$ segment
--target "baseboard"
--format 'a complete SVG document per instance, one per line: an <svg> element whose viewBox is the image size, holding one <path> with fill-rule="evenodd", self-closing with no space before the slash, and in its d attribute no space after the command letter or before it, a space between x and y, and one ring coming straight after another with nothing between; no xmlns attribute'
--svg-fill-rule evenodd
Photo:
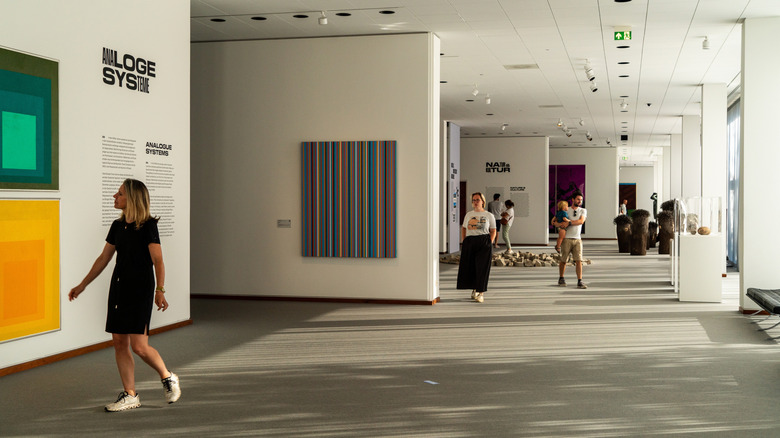
<svg viewBox="0 0 780 438"><path fill-rule="evenodd" d="M404 305L432 305L439 302L440 298L438 297L431 301L417 300L399 300L377 299L353 298L338 298L316 297L269 296L239 295L192 294L190 294L191 299L212 299L235 300L277 301L314 302L361 304L381 304Z"/></svg>
<svg viewBox="0 0 780 438"><path fill-rule="evenodd" d="M113 345L113 341L105 341L100 343L65 352L24 363L0 369L0 377L34 368L52 363L82 355L110 347ZM150 336L193 324L193 320L189 319L180 322L149 330Z"/></svg>

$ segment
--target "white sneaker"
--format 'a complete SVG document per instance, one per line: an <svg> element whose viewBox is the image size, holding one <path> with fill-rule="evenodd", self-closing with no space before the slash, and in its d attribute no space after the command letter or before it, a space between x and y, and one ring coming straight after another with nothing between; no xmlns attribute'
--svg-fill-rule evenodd
<svg viewBox="0 0 780 438"><path fill-rule="evenodd" d="M137 393L134 397L125 391L122 391L119 395L116 402L109 404L104 407L107 412L117 412L136 408L141 406L140 399L139 395Z"/></svg>
<svg viewBox="0 0 780 438"><path fill-rule="evenodd" d="M169 377L161 380L163 385L166 399L169 404L176 402L180 398L181 394L181 390L178 376L172 372Z"/></svg>
<svg viewBox="0 0 780 438"><path fill-rule="evenodd" d="M478 293L476 296L475 300L480 303L483 303L484 299L483 293Z"/></svg>
<svg viewBox="0 0 780 438"><path fill-rule="evenodd" d="M505 254L510 255L512 255L516 253L512 250L507 250L506 249Z"/></svg>
<svg viewBox="0 0 780 438"><path fill-rule="evenodd" d="M476 299L478 294L474 289L471 294L471 299Z"/></svg>

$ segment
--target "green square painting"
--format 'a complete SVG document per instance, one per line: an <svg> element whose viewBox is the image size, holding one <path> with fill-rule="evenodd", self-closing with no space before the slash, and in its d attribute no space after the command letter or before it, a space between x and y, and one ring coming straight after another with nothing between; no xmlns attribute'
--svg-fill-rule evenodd
<svg viewBox="0 0 780 438"><path fill-rule="evenodd" d="M23 189L58 190L58 62L19 52L0 48L0 189Z"/></svg>

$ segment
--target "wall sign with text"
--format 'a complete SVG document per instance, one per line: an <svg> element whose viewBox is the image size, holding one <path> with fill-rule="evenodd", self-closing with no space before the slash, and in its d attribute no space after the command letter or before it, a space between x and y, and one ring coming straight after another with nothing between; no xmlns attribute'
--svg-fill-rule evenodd
<svg viewBox="0 0 780 438"><path fill-rule="evenodd" d="M510 164L507 162L486 162L486 173L510 173Z"/></svg>
<svg viewBox="0 0 780 438"><path fill-rule="evenodd" d="M122 55L116 50L103 47L102 52L102 64L104 65L102 73L103 81L106 85L114 86L144 93L150 93L150 78L156 78L156 62L132 55L128 53Z"/></svg>

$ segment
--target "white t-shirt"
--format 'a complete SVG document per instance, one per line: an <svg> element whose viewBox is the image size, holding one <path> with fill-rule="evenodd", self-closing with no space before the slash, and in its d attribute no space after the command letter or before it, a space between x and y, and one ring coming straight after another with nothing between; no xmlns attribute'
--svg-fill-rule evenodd
<svg viewBox="0 0 780 438"><path fill-rule="evenodd" d="M476 236L489 234L491 229L496 229L496 224L495 217L489 211L477 212L472 210L466 213L462 226L462 227L466 229L466 236Z"/></svg>
<svg viewBox="0 0 780 438"><path fill-rule="evenodd" d="M569 217L570 221L577 221L587 216L587 210L581 207L576 209L576 210L570 207L567 212ZM581 230L582 224L578 225L571 225L566 228L566 238L581 239Z"/></svg>
<svg viewBox="0 0 780 438"><path fill-rule="evenodd" d="M514 218L514 209L512 208L509 209L504 212L508 214L507 218L508 222L507 226L511 226L513 222Z"/></svg>

